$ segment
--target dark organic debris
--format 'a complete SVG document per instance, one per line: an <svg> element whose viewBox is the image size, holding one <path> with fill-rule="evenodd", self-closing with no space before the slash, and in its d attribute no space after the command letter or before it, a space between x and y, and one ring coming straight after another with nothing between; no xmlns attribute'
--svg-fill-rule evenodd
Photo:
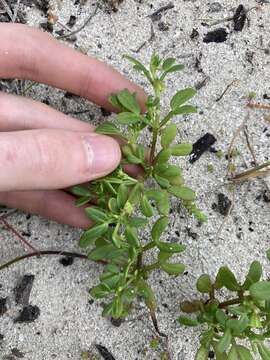
<svg viewBox="0 0 270 360"><path fill-rule="evenodd" d="M227 196L222 193L218 193L218 201L217 205L215 202L212 206L212 209L220 213L220 214L225 216L228 215L229 212L232 204L232 202Z"/></svg>
<svg viewBox="0 0 270 360"><path fill-rule="evenodd" d="M202 155L205 152L216 142L216 138L211 134L209 133L207 133L204 135L193 144L193 148L192 151L190 158L190 163L193 163L199 159Z"/></svg>
<svg viewBox="0 0 270 360"><path fill-rule="evenodd" d="M269 203L270 201L270 192L268 189L264 191L263 194L263 198L264 202Z"/></svg>
<svg viewBox="0 0 270 360"><path fill-rule="evenodd" d="M195 39L199 37L199 33L197 29L193 28L192 32L190 36L190 37L192 40Z"/></svg>
<svg viewBox="0 0 270 360"><path fill-rule="evenodd" d="M237 8L233 17L234 29L236 31L242 31L244 27L247 17L246 13L247 13L245 8L243 5L239 5Z"/></svg>
<svg viewBox="0 0 270 360"><path fill-rule="evenodd" d="M95 344L95 346L99 353L103 358L105 360L115 360L115 358L107 349L107 348L101 345L97 344Z"/></svg>
<svg viewBox="0 0 270 360"><path fill-rule="evenodd" d="M75 15L71 15L67 23L67 24L71 29L75 24L77 19Z"/></svg>
<svg viewBox="0 0 270 360"><path fill-rule="evenodd" d="M150 17L152 21L159 21L161 19L161 15L163 12L174 8L174 5L171 1L170 3L158 9L150 15L148 16Z"/></svg>
<svg viewBox="0 0 270 360"><path fill-rule="evenodd" d="M11 349L12 356L13 355L17 358L24 358L24 353L22 353L19 349L15 348Z"/></svg>
<svg viewBox="0 0 270 360"><path fill-rule="evenodd" d="M220 43L225 42L227 39L228 33L225 28L218 28L218 29L208 32L205 36L203 40L204 43L212 43L210 42Z"/></svg>
<svg viewBox="0 0 270 360"><path fill-rule="evenodd" d="M72 265L74 262L74 258L70 256L67 256L62 258L58 261L65 267Z"/></svg>
<svg viewBox="0 0 270 360"><path fill-rule="evenodd" d="M162 21L161 20L158 24L158 29L161 31L168 31L169 29L169 25L166 23Z"/></svg>
<svg viewBox="0 0 270 360"><path fill-rule="evenodd" d="M14 321L15 322L20 322L18 323L24 322L28 323L33 322L40 316L40 310L38 306L35 306L29 305L25 307L22 310L19 315Z"/></svg>
<svg viewBox="0 0 270 360"><path fill-rule="evenodd" d="M124 320L120 318L118 319L111 318L110 321L112 325L116 327L120 327L122 324Z"/></svg>
<svg viewBox="0 0 270 360"><path fill-rule="evenodd" d="M7 304L6 306L7 298L0 298L0 316L4 315L6 313L7 309Z"/></svg>
<svg viewBox="0 0 270 360"><path fill-rule="evenodd" d="M30 292L31 294L31 292L35 276L33 275L24 275L22 279L17 285L14 290L15 294L15 299L16 303L25 306L29 304Z"/></svg>
<svg viewBox="0 0 270 360"><path fill-rule="evenodd" d="M106 117L111 115L112 113L112 112L102 107L100 108L102 115L102 116Z"/></svg>
<svg viewBox="0 0 270 360"><path fill-rule="evenodd" d="M105 6L105 11L108 13L112 12L111 11L115 12L119 11L118 10L119 5L125 0L103 0L103 3L104 1L106 8Z"/></svg>

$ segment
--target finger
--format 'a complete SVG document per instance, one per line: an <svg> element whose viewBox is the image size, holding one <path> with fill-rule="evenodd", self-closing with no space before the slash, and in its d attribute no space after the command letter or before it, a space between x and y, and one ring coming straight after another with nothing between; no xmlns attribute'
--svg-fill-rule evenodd
<svg viewBox="0 0 270 360"><path fill-rule="evenodd" d="M5 78L19 78L32 80L70 91L78 95L86 98L98 104L111 109L111 107L107 100L110 95L126 88L137 93L139 101L143 107L147 97L141 88L132 83L111 67L102 62L73 50L65 46L46 33L40 31L20 24L0 24L1 41L0 46L0 77Z"/></svg>
<svg viewBox="0 0 270 360"><path fill-rule="evenodd" d="M114 170L119 164L121 157L121 153L118 143L113 139L109 137L92 133L71 132L64 130L45 129L43 130L35 130L12 132L0 133L0 162L1 166L0 179L0 191L58 189L89 181L106 175Z"/></svg>
<svg viewBox="0 0 270 360"><path fill-rule="evenodd" d="M9 207L19 209L28 213L39 215L45 218L64 224L81 228L87 228L91 225L91 221L86 217L84 209L80 207L80 208L74 206L75 198L69 194L59 190L50 191L32 191L10 192L0 193L0 203Z"/></svg>
<svg viewBox="0 0 270 360"><path fill-rule="evenodd" d="M95 127L85 122L77 120L58 111L42 103L27 98L11 95L0 91L0 131L9 131L45 128L66 129L72 131L93 131Z"/></svg>

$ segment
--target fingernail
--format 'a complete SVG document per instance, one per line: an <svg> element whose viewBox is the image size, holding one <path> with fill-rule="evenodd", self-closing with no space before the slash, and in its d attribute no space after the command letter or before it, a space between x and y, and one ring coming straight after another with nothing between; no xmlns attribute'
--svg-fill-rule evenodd
<svg viewBox="0 0 270 360"><path fill-rule="evenodd" d="M113 171L118 165L120 161L121 157L121 153L120 148L117 142L113 139L107 136L100 135L96 134L90 134L82 137L83 144L86 152L87 159L89 171L93 178L99 177L107 174Z"/></svg>

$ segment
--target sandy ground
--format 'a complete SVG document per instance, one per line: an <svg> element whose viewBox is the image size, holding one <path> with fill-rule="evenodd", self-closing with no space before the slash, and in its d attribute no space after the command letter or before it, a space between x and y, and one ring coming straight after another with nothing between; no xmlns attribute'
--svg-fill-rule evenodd
<svg viewBox="0 0 270 360"><path fill-rule="evenodd" d="M270 95L270 59L269 50L270 4L260 5L252 0L242 2L248 9L258 6L248 13L249 20L242 32L234 32L230 21L221 23L211 28L225 27L229 34L225 43L203 43L204 35L210 30L204 23L222 19L231 15L240 2L232 0L220 2L222 9L218 12L211 12L211 1L195 0L191 1L173 0L174 8L163 13L160 20L152 21L147 15L169 2L161 0L144 1L124 0L118 12L109 14L100 9L87 27L77 35L76 47L110 63L129 77L145 87L145 82L136 74L122 57L124 53L134 55L144 62L148 62L153 50L164 56L173 56L186 66L185 72L171 77L168 83L168 96L164 101L164 106L176 91L186 86L194 86L206 78L206 83L199 91L194 101L200 110L198 114L179 121L179 140L194 142L207 131L211 133L218 139L214 147L226 152L233 135L248 114L245 97L251 91L256 91L258 100L269 104L269 99L263 99L264 94ZM154 335L153 329L143 303L138 302L130 318L119 327L115 327L108 320L101 318L101 307L99 301L91 302L87 290L96 283L101 270L100 266L80 260L75 260L72 266L64 267L56 256L20 262L0 273L0 297L8 297L8 311L0 319L0 334L4 335L0 343L0 359L10 359L11 349L16 348L23 353L25 360L80 359L81 351L91 349L95 343L105 346L114 356L116 360L159 359L161 349L155 352L149 344ZM257 180L237 186L234 209L219 238L216 233L224 217L212 209L219 192L233 196L224 185L227 161L206 152L194 165L182 160L187 183L197 190L199 203L208 215L209 222L201 227L174 203L169 237L177 237L188 246L186 252L179 257L187 266L187 273L175 279L157 272L152 275L151 282L158 295L158 317L160 328L169 335L169 347L173 360L192 360L198 345L199 330L182 328L174 321L179 315L179 302L195 296L194 285L197 277L204 271L213 275L221 265L228 264L242 279L250 262L261 258L269 276L269 266L265 258L265 251L270 247L269 236L269 204L260 197L265 189L265 184ZM20 231L29 233L28 239L39 249L79 250L77 244L79 231L34 216L30 218L19 212L9 217L9 221ZM102 119L100 109L82 100L64 98L63 92L41 85L35 85L29 93L32 98L39 100L48 100L52 107L66 112L89 109L89 113L77 116L83 120L96 122ZM29 303L40 308L40 317L31 324L13 323L21 307L15 306L13 288L25 273L36 275ZM249 134L259 163L268 159L270 147L270 130L263 111L251 111L248 123ZM50 2L61 23L66 24L71 14L78 16L74 28L82 24L94 7L91 0L81 7L70 0L56 1ZM19 242L10 232L2 228L0 246L0 264L23 252ZM250 166L252 160L245 143L244 137L240 136L236 143L241 155L235 160L239 170L243 170ZM38 27L43 18L42 13L33 7L26 10L29 25ZM215 101L234 80L234 83L219 102ZM194 28L200 34L194 39L189 38ZM154 39L149 43L152 22L155 34ZM210 162L214 168L213 174L207 171L207 166ZM187 229L197 234L197 239L192 239ZM146 42L137 55L133 52ZM58 24L56 30L62 29Z"/></svg>

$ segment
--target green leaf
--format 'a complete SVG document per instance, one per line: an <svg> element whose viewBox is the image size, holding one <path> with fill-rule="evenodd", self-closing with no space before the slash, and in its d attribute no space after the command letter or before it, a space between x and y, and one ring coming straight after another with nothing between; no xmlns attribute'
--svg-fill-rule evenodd
<svg viewBox="0 0 270 360"><path fill-rule="evenodd" d="M270 350L262 343L257 343L258 350L260 355L262 359L263 360L270 360Z"/></svg>
<svg viewBox="0 0 270 360"><path fill-rule="evenodd" d="M117 120L120 124L125 125L130 125L137 124L141 119L141 118L138 114L127 112L122 112L117 115Z"/></svg>
<svg viewBox="0 0 270 360"><path fill-rule="evenodd" d="M127 226L125 232L125 234L127 241L131 246L139 248L140 244L136 230L136 229L133 228L129 226Z"/></svg>
<svg viewBox="0 0 270 360"><path fill-rule="evenodd" d="M151 189L152 190L147 190L145 194L146 195L148 199L153 200L157 202L158 201L162 201L164 196L164 195L163 191L159 190Z"/></svg>
<svg viewBox="0 0 270 360"><path fill-rule="evenodd" d="M219 288L223 287L224 286L228 289L232 291L239 291L240 289L240 287L234 275L230 270L228 267L225 266L220 268L218 273L216 282L219 284Z"/></svg>
<svg viewBox="0 0 270 360"><path fill-rule="evenodd" d="M196 90L192 88L186 88L188 89L181 90L176 93L173 97L170 103L172 110L174 110L189 100L196 94Z"/></svg>
<svg viewBox="0 0 270 360"><path fill-rule="evenodd" d="M152 239L156 242L158 242L161 236L161 235L168 225L169 221L168 217L164 216L164 217L159 218L155 223L152 229L151 233Z"/></svg>
<svg viewBox="0 0 270 360"><path fill-rule="evenodd" d="M158 241L156 244L159 249L161 252L174 253L178 253L182 252L187 248L183 245L174 243L165 242L162 242Z"/></svg>
<svg viewBox="0 0 270 360"><path fill-rule="evenodd" d="M104 284L110 288L110 289L114 289L116 288L118 283L122 276L122 274L119 274L103 273L100 278L102 284Z"/></svg>
<svg viewBox="0 0 270 360"><path fill-rule="evenodd" d="M97 286L93 287L90 291L90 295L93 297L98 299L106 297L110 292L111 291L109 287L108 287L104 284L100 284Z"/></svg>
<svg viewBox="0 0 270 360"><path fill-rule="evenodd" d="M91 197L92 195L90 191L85 186L79 185L78 185L71 187L70 190L73 195L85 197Z"/></svg>
<svg viewBox="0 0 270 360"><path fill-rule="evenodd" d="M160 251L158 255L158 261L159 263L163 263L167 261L173 254L173 253L164 252Z"/></svg>
<svg viewBox="0 0 270 360"><path fill-rule="evenodd" d="M177 144L170 147L171 152L173 156L185 156L189 155L192 151L192 144L186 143L182 143L184 144Z"/></svg>
<svg viewBox="0 0 270 360"><path fill-rule="evenodd" d="M221 353L224 353L229 347L231 343L232 337L230 329L226 329L225 333L224 334L219 341L217 347L217 351Z"/></svg>
<svg viewBox="0 0 270 360"><path fill-rule="evenodd" d="M117 96L118 95L114 94L110 96L108 100L111 105L117 109L120 110L122 109L122 107L117 98Z"/></svg>
<svg viewBox="0 0 270 360"><path fill-rule="evenodd" d="M175 109L172 111L174 115L179 115L186 114L197 113L197 108L193 106L189 105L185 105L180 107L179 107Z"/></svg>
<svg viewBox="0 0 270 360"><path fill-rule="evenodd" d="M138 293L143 297L148 308L153 311L155 310L156 306L155 296L153 291L152 289L146 281L142 279L140 279L137 284Z"/></svg>
<svg viewBox="0 0 270 360"><path fill-rule="evenodd" d="M154 53L151 58L150 65L150 70L153 75L155 74L159 67L161 62L161 60L158 55Z"/></svg>
<svg viewBox="0 0 270 360"><path fill-rule="evenodd" d="M208 360L209 353L208 349L203 346L201 346L197 352L195 356L195 360Z"/></svg>
<svg viewBox="0 0 270 360"><path fill-rule="evenodd" d="M197 281L196 286L199 292L204 293L210 293L212 289L212 285L211 280L209 275L205 274L202 274Z"/></svg>
<svg viewBox="0 0 270 360"><path fill-rule="evenodd" d="M164 189L166 189L170 187L170 183L167 179L156 174L154 174L154 177L157 182L160 186L161 187Z"/></svg>
<svg viewBox="0 0 270 360"><path fill-rule="evenodd" d="M75 201L75 206L78 207L88 204L92 199L92 195L91 197L87 196L88 197L81 197Z"/></svg>
<svg viewBox="0 0 270 360"><path fill-rule="evenodd" d="M142 184L141 183L137 183L133 188L130 193L129 196L128 201L132 204L137 204L140 200L141 193L143 192L144 188Z"/></svg>
<svg viewBox="0 0 270 360"><path fill-rule="evenodd" d="M232 330L233 335L239 335L247 328L249 324L249 320L246 314L244 316L243 314L239 320L235 319L229 319L226 323L226 327Z"/></svg>
<svg viewBox="0 0 270 360"><path fill-rule="evenodd" d="M130 93L131 92L127 89L124 89L117 94L117 98L123 107L132 112L139 115L141 110L139 105L137 101L136 100L136 93L135 95Z"/></svg>
<svg viewBox="0 0 270 360"><path fill-rule="evenodd" d="M178 65L174 65L164 72L161 77L161 80L164 80L167 74L179 71L182 71L184 69L184 65L180 64L176 64Z"/></svg>
<svg viewBox="0 0 270 360"><path fill-rule="evenodd" d="M129 163L134 164L141 164L142 162L143 161L139 158L131 154L129 155L126 156L126 157Z"/></svg>
<svg viewBox="0 0 270 360"><path fill-rule="evenodd" d="M116 202L117 200L117 204L120 209L123 208L126 203L128 199L129 192L128 188L125 184L121 184L118 189L117 197Z"/></svg>
<svg viewBox="0 0 270 360"><path fill-rule="evenodd" d="M178 275L183 273L185 269L185 265L181 263L161 263L161 267L167 274L172 275Z"/></svg>
<svg viewBox="0 0 270 360"><path fill-rule="evenodd" d="M168 148L169 146L175 138L177 134L177 126L174 124L169 124L171 125L167 125L165 129L162 131L161 140L161 144L163 148Z"/></svg>
<svg viewBox="0 0 270 360"><path fill-rule="evenodd" d="M252 284L253 284L259 281L262 275L262 267L259 261L253 261L251 265L245 281L243 285L244 290L248 290Z"/></svg>
<svg viewBox="0 0 270 360"><path fill-rule="evenodd" d="M112 303L108 303L110 304L105 305L102 312L102 317L106 317L110 315L112 312L112 308L113 304ZM87 358L88 359L89 359L88 355Z"/></svg>
<svg viewBox="0 0 270 360"><path fill-rule="evenodd" d="M152 217L154 215L154 211L149 201L148 200L146 195L145 195L141 198L140 207L142 214L146 216L147 217Z"/></svg>
<svg viewBox="0 0 270 360"><path fill-rule="evenodd" d="M136 59L133 58L133 57L126 55L122 56L127 59L132 63L135 65L134 68L135 69L141 72L149 79L150 77L149 71L147 70L143 64Z"/></svg>
<svg viewBox="0 0 270 360"><path fill-rule="evenodd" d="M103 211L97 207L93 206L86 208L85 211L88 217L92 219L94 221L98 223L102 223L108 221L108 215Z"/></svg>
<svg viewBox="0 0 270 360"><path fill-rule="evenodd" d="M105 122L96 127L95 132L100 134L113 135L123 136L120 130L113 124L109 122Z"/></svg>
<svg viewBox="0 0 270 360"><path fill-rule="evenodd" d="M218 309L215 314L216 319L218 322L220 324L225 327L226 323L227 319L228 321L228 316L220 309Z"/></svg>
<svg viewBox="0 0 270 360"><path fill-rule="evenodd" d="M112 317L115 319L119 319L121 316L124 309L124 307L120 297L118 296L113 300L112 311Z"/></svg>
<svg viewBox="0 0 270 360"><path fill-rule="evenodd" d="M180 200L190 201L195 200L196 196L195 192L189 188L188 187L180 186L173 186L167 189L172 194L178 198L182 199Z"/></svg>
<svg viewBox="0 0 270 360"><path fill-rule="evenodd" d="M165 167L167 168L163 170L163 176L167 178L169 178L169 182L171 177L172 178L173 178L181 176L181 171L179 167L175 165L169 165Z"/></svg>
<svg viewBox="0 0 270 360"><path fill-rule="evenodd" d="M253 328L261 328L263 327L259 314L254 311L253 311L250 317L249 322L249 326Z"/></svg>
<svg viewBox="0 0 270 360"><path fill-rule="evenodd" d="M119 235L120 223L117 223L113 231L111 239L116 248L118 248L118 250L121 246L121 236Z"/></svg>
<svg viewBox="0 0 270 360"><path fill-rule="evenodd" d="M198 326L199 324L199 322L197 320L187 317L180 316L178 319L178 322L182 325L192 327Z"/></svg>
<svg viewBox="0 0 270 360"><path fill-rule="evenodd" d="M108 223L104 223L99 225L94 226L88 230L84 232L80 239L79 243L80 247L85 248L94 243L95 240L107 232L108 228Z"/></svg>
<svg viewBox="0 0 270 360"><path fill-rule="evenodd" d="M270 300L270 281L262 281L254 284L249 288L250 294L254 299L259 300Z"/></svg>
<svg viewBox="0 0 270 360"><path fill-rule="evenodd" d="M164 149L160 151L157 155L155 159L155 163L157 164L161 164L166 163L169 159L171 155L171 150L169 149Z"/></svg>
<svg viewBox="0 0 270 360"><path fill-rule="evenodd" d="M119 209L116 198L113 197L109 199L108 203L108 207L110 211L111 211L115 214L117 214L119 211Z"/></svg>
<svg viewBox="0 0 270 360"><path fill-rule="evenodd" d="M165 71L168 71L175 63L176 59L174 58L168 58L166 59L165 59L162 65L162 69Z"/></svg>
<svg viewBox="0 0 270 360"><path fill-rule="evenodd" d="M125 251L121 249L117 249L113 244L110 244L102 246L94 249L88 253L88 257L90 260L97 261L105 259L112 259L117 258L125 254Z"/></svg>
<svg viewBox="0 0 270 360"><path fill-rule="evenodd" d="M194 313L199 311L201 307L201 302L196 300L192 302L188 301L185 301L180 304L180 310L186 313ZM202 341L200 342L203 344L205 344ZM211 336L211 340L212 338L214 336ZM206 335L205 333L204 337Z"/></svg>
<svg viewBox="0 0 270 360"><path fill-rule="evenodd" d="M239 345L233 345L228 355L228 360L253 360L253 358L249 350L243 346Z"/></svg>
<svg viewBox="0 0 270 360"><path fill-rule="evenodd" d="M157 208L160 215L168 216L170 208L169 197L167 192L164 192L164 195L163 200L157 201Z"/></svg>
<svg viewBox="0 0 270 360"><path fill-rule="evenodd" d="M137 228L145 226L148 224L148 220L144 218L138 217L130 217L129 220L129 224L131 227L135 227Z"/></svg>

